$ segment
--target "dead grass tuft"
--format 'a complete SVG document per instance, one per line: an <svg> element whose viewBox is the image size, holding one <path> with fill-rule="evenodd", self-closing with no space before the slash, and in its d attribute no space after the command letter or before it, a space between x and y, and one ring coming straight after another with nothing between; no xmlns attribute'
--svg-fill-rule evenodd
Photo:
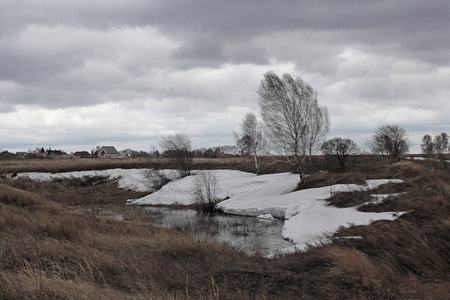
<svg viewBox="0 0 450 300"><path fill-rule="evenodd" d="M330 273L328 275L342 278L342 280L347 280L353 282L357 282L362 286L374 286L381 289L384 280L391 279L393 275L393 271L381 264L372 262L367 255L355 249L333 246L327 248L324 254L332 260Z"/></svg>

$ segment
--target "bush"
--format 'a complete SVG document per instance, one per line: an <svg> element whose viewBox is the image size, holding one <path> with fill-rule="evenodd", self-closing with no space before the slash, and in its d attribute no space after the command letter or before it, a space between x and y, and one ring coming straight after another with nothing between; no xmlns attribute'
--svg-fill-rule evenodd
<svg viewBox="0 0 450 300"><path fill-rule="evenodd" d="M218 188L218 179L215 172L207 170L209 171L199 171L195 179L194 184L192 188L192 194L195 200L198 210L204 212L214 212L216 204L219 200L216 195Z"/></svg>
<svg viewBox="0 0 450 300"><path fill-rule="evenodd" d="M147 180L148 178L151 186L154 191L158 191L159 190L165 185L171 181L172 181L163 170L159 170L151 169L146 173Z"/></svg>

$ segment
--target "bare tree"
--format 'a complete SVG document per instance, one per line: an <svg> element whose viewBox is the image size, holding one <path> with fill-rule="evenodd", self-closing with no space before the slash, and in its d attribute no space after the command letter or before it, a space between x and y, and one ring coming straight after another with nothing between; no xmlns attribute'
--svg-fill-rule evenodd
<svg viewBox="0 0 450 300"><path fill-rule="evenodd" d="M435 141L436 153L437 155L441 155L447 153L448 151L449 137L447 133L443 132L440 134L435 136Z"/></svg>
<svg viewBox="0 0 450 300"><path fill-rule="evenodd" d="M296 166L296 171L299 175L302 183L306 181L308 170L312 160L312 155L316 153L321 143L329 129L329 118L327 108L319 104L317 100L317 95L311 86L298 77L294 78L289 74L285 73L281 78L272 71L265 73L258 92L261 114L266 126L269 138L275 148L284 152L289 162Z"/></svg>
<svg viewBox="0 0 450 300"><path fill-rule="evenodd" d="M242 134L241 138L237 133L233 133L237 142L238 146L243 146L243 149L249 152L254 157L255 169L258 176L260 172L260 156L265 149L265 145L266 145L262 130L262 124L259 122L254 114L250 112L245 115L240 125L240 127Z"/></svg>
<svg viewBox="0 0 450 300"><path fill-rule="evenodd" d="M349 139L345 139L338 137L327 141L322 145L321 149L324 154L332 158L337 160L339 166L344 169L348 161L348 158L352 156L359 156L361 152L358 146L353 140ZM351 160L350 163L355 160Z"/></svg>
<svg viewBox="0 0 450 300"><path fill-rule="evenodd" d="M435 145L430 135L426 134L427 135L424 135L421 146L422 152L424 154L427 156L431 157L434 155L435 151Z"/></svg>
<svg viewBox="0 0 450 300"><path fill-rule="evenodd" d="M236 132L233 132L233 134L235 138L239 153L240 156L247 156L251 155L252 151L252 138L248 135L244 134L243 136L239 136Z"/></svg>
<svg viewBox="0 0 450 300"><path fill-rule="evenodd" d="M448 150L449 142L449 137L447 133L443 132L442 133L435 136L433 141L431 136L427 134L423 137L422 143L421 145L422 153L430 157L439 156L443 154L448 153L449 149Z"/></svg>
<svg viewBox="0 0 450 300"><path fill-rule="evenodd" d="M175 162L180 176L184 177L190 175L192 164L192 159L193 157L190 138L185 134L178 133L174 135L169 135L162 138L159 144L161 148L164 152L164 156L168 157Z"/></svg>
<svg viewBox="0 0 450 300"><path fill-rule="evenodd" d="M405 153L409 152L410 143L405 130L401 127L397 125L383 125L377 129L371 140L368 141L368 144L371 149L373 153L390 156L397 158Z"/></svg>

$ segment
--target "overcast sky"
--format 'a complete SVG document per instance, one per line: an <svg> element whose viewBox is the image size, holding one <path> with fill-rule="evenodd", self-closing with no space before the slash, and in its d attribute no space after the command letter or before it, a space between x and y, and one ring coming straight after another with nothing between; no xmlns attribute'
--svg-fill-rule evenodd
<svg viewBox="0 0 450 300"><path fill-rule="evenodd" d="M448 0L362 0L256 1L182 0L176 1L126 0L70 0L0 0L0 149L14 151L51 147L69 151L90 150L97 145L114 145L118 150L128 148L147 151L165 135L182 132L191 137L194 148L234 144L233 134L246 112L259 113L257 90L264 73L271 70L280 75L285 72L301 77L317 91L319 102L328 107L331 124L328 138L339 136L352 139L362 146L378 127L385 124L398 124L407 131L414 150L418 151L423 134L450 133L450 4Z"/></svg>

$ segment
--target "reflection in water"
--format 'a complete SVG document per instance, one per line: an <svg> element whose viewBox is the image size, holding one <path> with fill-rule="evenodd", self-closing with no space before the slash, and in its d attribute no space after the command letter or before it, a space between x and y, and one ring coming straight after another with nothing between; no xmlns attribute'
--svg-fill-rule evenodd
<svg viewBox="0 0 450 300"><path fill-rule="evenodd" d="M203 214L191 209L173 209L162 207L145 207L144 210L152 216L152 221L154 225L167 227L172 229L192 232L198 238L204 240L211 240L217 242L228 244L248 254L252 254L259 253L265 256L273 254L279 250L292 246L292 243L282 239L281 232L283 224L283 220L272 220L260 219L253 217L238 216L219 213L212 215Z"/></svg>

